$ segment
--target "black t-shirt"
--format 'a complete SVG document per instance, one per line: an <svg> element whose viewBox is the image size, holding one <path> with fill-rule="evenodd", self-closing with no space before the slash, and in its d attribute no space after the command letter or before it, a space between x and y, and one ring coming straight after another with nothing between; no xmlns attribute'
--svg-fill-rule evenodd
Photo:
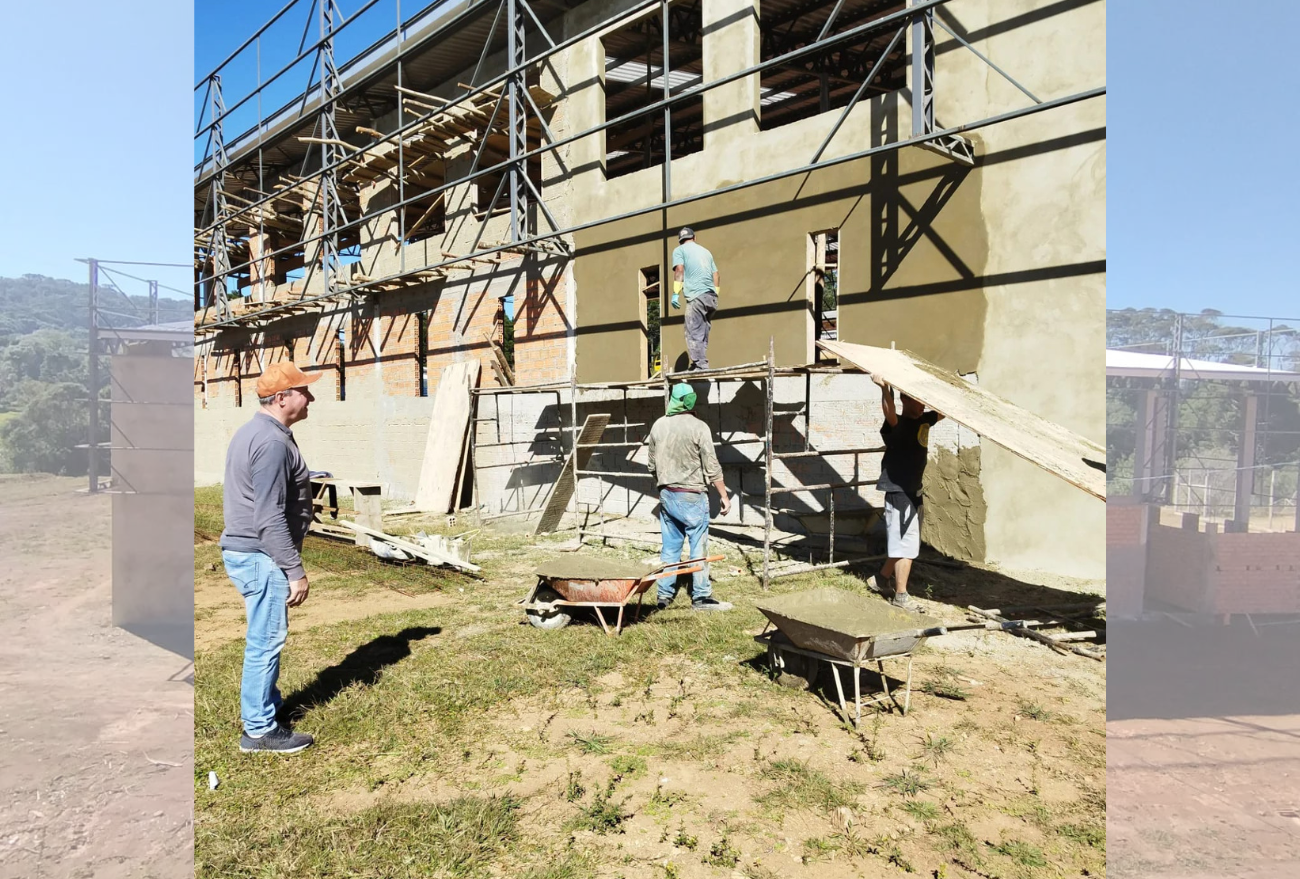
<svg viewBox="0 0 1300 879"><path fill-rule="evenodd" d="M891 427L886 420L879 431L886 445L883 461L883 466L890 480L904 490L914 504L920 504L923 475L927 463L929 429L939 420L936 412L925 412L918 418L911 418L899 414L896 425Z"/></svg>

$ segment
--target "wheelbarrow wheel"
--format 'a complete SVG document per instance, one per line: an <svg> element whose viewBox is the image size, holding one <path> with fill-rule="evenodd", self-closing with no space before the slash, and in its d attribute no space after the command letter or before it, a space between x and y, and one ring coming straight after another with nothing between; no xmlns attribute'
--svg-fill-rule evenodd
<svg viewBox="0 0 1300 879"><path fill-rule="evenodd" d="M534 627L545 630L556 630L566 626L572 621L572 616L559 608L554 608L550 612L534 609L526 610L527 621ZM561 596L552 589L542 587L537 590L534 601L540 603L546 603L561 600Z"/></svg>

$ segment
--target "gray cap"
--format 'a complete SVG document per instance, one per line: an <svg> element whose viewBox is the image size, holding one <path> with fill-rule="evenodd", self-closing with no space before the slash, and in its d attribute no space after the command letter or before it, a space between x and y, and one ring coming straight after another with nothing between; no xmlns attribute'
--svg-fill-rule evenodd
<svg viewBox="0 0 1300 879"><path fill-rule="evenodd" d="M679 232L679 242L689 239L693 239L695 235L694 231L688 227L683 227Z"/></svg>

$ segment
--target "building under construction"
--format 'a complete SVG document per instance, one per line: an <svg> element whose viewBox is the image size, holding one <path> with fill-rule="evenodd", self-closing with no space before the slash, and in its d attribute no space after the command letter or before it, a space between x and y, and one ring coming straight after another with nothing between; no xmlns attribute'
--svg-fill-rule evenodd
<svg viewBox="0 0 1300 879"><path fill-rule="evenodd" d="M352 59L335 58L335 45L379 0L345 12L331 0L297 0L248 40L241 52L259 51L273 23L296 15L313 73L296 98L271 112L263 98L279 73L243 95L223 91L224 64L196 84L201 107L195 180L196 479L219 482L227 439L252 413L260 370L284 357L321 374L310 419L294 429L311 465L347 480L378 482L390 499L417 497L439 382L450 365L475 363L469 435L454 503L491 515L539 512L590 414L609 415L602 443L577 468L571 512L650 515L654 487L644 479L644 435L663 407L665 379L685 366L682 313L669 308L663 284L679 226L690 225L719 265L719 302L698 409L715 430L738 524L760 523L772 509L790 529L835 507L842 516L877 505L879 394L867 377L829 359L816 343L830 339L910 351L1098 443L1104 435L1105 165L1105 2L991 3L980 0L623 0L487 0L393 9L391 32ZM1094 500L948 421L933 433L936 461L927 473L926 541L955 556L1100 578L1105 517ZM256 105L256 125L229 122Z"/></svg>

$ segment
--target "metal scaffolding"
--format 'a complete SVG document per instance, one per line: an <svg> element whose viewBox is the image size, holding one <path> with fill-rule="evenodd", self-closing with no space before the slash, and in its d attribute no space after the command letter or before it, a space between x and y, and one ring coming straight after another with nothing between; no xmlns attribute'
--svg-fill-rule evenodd
<svg viewBox="0 0 1300 879"><path fill-rule="evenodd" d="M122 353L125 345L134 342L159 341L185 347L193 345L193 337L186 333L159 328L159 287L184 295L184 291L161 284L158 280L138 277L120 266L139 266L184 269L188 265L86 258L77 260L88 266L88 317L87 442L76 447L88 449L88 493L97 493L105 490L100 481L101 452L112 451L111 437L103 437L99 389L101 381L101 357ZM144 284L147 291L147 306L143 311L121 285L130 281ZM149 405L164 405L145 402Z"/></svg>
<svg viewBox="0 0 1300 879"><path fill-rule="evenodd" d="M469 457L473 468L475 504L480 470L486 467L552 466L564 455L482 465L475 451L488 446L511 446L523 443L535 444L568 434L567 453L574 458L572 497L567 510L581 541L587 537L659 544L659 542L606 532L605 480L654 481L649 470L622 470L576 467L578 449L640 449L647 439L630 440L629 430L650 425L631 421L628 409L628 391L643 393L642 400L662 390L666 410L671 381L707 382L716 387L725 382L760 382L765 400L762 434L741 440L723 438L721 426L722 399L717 395L719 449L731 449L762 444L761 459L723 463L721 468L738 472L737 506L740 525L744 524L744 474L757 470L763 473L763 561L760 581L765 589L773 579L822 570L848 567L884 559L877 555L835 558L837 493L877 484L877 479L844 479L809 485L773 486L772 469L779 461L816 457L853 456L855 473L860 469L860 455L882 456L884 446L856 448L812 448L812 376L817 375L866 375L856 368L829 366L776 367L772 340L766 360L729 368L665 373L659 377L639 381L579 384L574 381L525 387L479 388L470 390L477 404L487 397L495 402L493 414L479 417L476 404L471 424ZM828 514L827 561L773 567L774 544L773 497L804 494L826 497L822 512ZM528 393L554 394L556 419L525 440L516 439L512 433L502 436L500 399ZM579 443L578 405L582 394L622 391L622 421L609 424L605 430L623 430L622 440ZM803 448L776 450L774 440L774 395L777 378L804 378L804 401L798 415L803 427ZM591 529L580 503L580 487L584 479L597 482L597 504L584 512L588 521L594 511L598 519L597 529ZM485 515L484 520L541 515L546 498L540 506ZM496 423L496 443L478 444L476 424ZM568 391L568 424L559 415L565 408L563 392Z"/></svg>
<svg viewBox="0 0 1300 879"><path fill-rule="evenodd" d="M745 68L693 86L673 88L669 12L687 0L646 0L557 42L530 0L470 4L428 25L428 15L450 4L441 0L403 21L399 0L396 27L379 45L387 53L378 65L344 85L333 56L336 37L379 1L370 0L344 21L333 0L311 0L308 21L317 9L319 39L264 82L259 74L257 88L225 107L221 74L242 51L260 44L269 27L303 2L292 0L194 88L209 95L194 137L206 147L196 167L195 311L215 310L198 321L196 331L207 335L229 326L259 327L285 314L444 276L450 268L508 252L528 257L570 253L566 237L578 231L910 146L926 146L966 165L975 161L970 143L962 133L1105 95L1104 85L1043 102L955 33L951 36L1033 100L1033 105L943 128L935 119L934 30L936 9L952 0L912 0L908 7L834 30L843 1L836 3L816 38ZM746 77L815 62L830 52L880 37L889 44L862 77L829 136L804 165L707 192L676 198L672 197L673 111L709 91ZM662 24L662 61L659 71L663 97L581 131L557 137L542 114L542 103L554 99L528 83L529 73L559 52L658 9ZM540 189L528 176L528 163L583 138L656 114L663 115L662 188L658 203L563 227L554 218ZM826 147L910 27L915 101L911 136L825 159ZM403 244L455 187L499 176L495 196L479 218L479 230L469 251L409 266ZM495 8L472 81L450 100L411 90L406 74L409 61L441 40L462 35ZM383 277L340 276L339 249L358 242L363 225L395 210L400 220L402 265ZM274 260L321 265L321 292L308 293L309 272L298 296L231 313L225 299L227 278L245 278L257 295ZM375 140L358 147L340 138L339 117L344 103L370 103L391 87L398 125L388 134L356 125ZM453 179L431 180L419 166L433 141L468 131L477 143L468 172ZM261 94L314 52L321 75L318 85L311 74L303 95L268 119L262 117ZM340 184L340 174L387 175L397 181L398 199L367 211ZM319 144L319 167L295 175L280 168L279 180L267 181L266 154L295 140ZM223 134L223 120L256 98L258 124L231 144ZM505 69L485 82L474 84L492 47L499 23L506 30ZM505 190L510 232L506 242L484 242L482 237ZM484 158L488 140L504 124L507 154L497 163ZM301 210L302 227L277 248L265 246L269 231L291 232L286 219ZM235 228L256 229L256 245L230 233ZM421 220L407 228L406 210L427 207ZM570 9L551 4L551 24ZM245 187L236 200L229 184L238 177ZM309 124L320 136L294 136ZM530 125L535 127L539 144L529 149ZM540 228L533 215L544 217L549 228ZM530 52L527 31L538 34Z"/></svg>

